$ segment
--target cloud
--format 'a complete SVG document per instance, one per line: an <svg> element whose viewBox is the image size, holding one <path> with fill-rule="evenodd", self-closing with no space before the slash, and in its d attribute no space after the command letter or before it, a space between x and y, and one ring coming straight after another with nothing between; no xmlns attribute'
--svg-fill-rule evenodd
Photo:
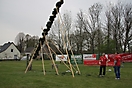
<svg viewBox="0 0 132 88"><path fill-rule="evenodd" d="M2 45L6 42L14 42L14 40L16 36L20 31L19 30L15 30L15 27L14 27L10 25L0 23L0 27L5 29L0 29L0 45Z"/></svg>
<svg viewBox="0 0 132 88"><path fill-rule="evenodd" d="M60 0L57 0L23 0L0 0L0 35L0 44L2 44L5 42L10 41L14 41L17 34L20 32L28 33L28 34L41 36L42 30L41 31L41 26L45 27L46 24L52 11L55 6L56 2ZM66 11L65 10L71 11L73 17L76 17L76 13L81 9L85 11L87 11L89 7L95 3L100 2L101 4L105 4L110 1L116 4L117 0L82 0L64 0L64 3L60 9L60 13L62 14ZM123 0L126 2L132 2L131 0ZM10 33L7 33L8 32Z"/></svg>

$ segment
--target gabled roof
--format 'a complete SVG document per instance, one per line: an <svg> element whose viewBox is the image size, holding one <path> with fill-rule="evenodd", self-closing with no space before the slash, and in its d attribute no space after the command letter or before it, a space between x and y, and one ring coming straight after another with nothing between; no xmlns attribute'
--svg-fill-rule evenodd
<svg viewBox="0 0 132 88"><path fill-rule="evenodd" d="M49 49L47 45L44 45L43 50L44 53L50 53L51 52L51 53L54 53L55 52L55 53L58 53L58 49L54 45L49 45L49 46L52 49L50 52ZM53 51L52 50L53 50Z"/></svg>
<svg viewBox="0 0 132 88"><path fill-rule="evenodd" d="M4 51L12 44L15 44L13 42L9 42L7 43L6 43L2 46L0 48L0 53Z"/></svg>
<svg viewBox="0 0 132 88"><path fill-rule="evenodd" d="M35 49L35 47L28 47L28 48L26 48L25 53L33 53L34 50ZM43 53L50 53L49 49L49 50L47 45L44 45L44 46L42 50ZM55 46L52 45L52 46L50 45L50 48L52 48L51 53L53 53L56 52L57 53L58 51L58 49ZM52 50L54 50L52 51ZM53 51L55 51L53 52ZM41 51L41 50L40 50Z"/></svg>
<svg viewBox="0 0 132 88"><path fill-rule="evenodd" d="M26 47L25 53L31 53L34 49L34 47L28 47L27 49Z"/></svg>
<svg viewBox="0 0 132 88"><path fill-rule="evenodd" d="M13 42L10 42L6 43L2 46L0 46L0 53L6 50L9 46L13 44L17 49L18 49L15 44ZM18 51L19 51L20 50L18 50Z"/></svg>

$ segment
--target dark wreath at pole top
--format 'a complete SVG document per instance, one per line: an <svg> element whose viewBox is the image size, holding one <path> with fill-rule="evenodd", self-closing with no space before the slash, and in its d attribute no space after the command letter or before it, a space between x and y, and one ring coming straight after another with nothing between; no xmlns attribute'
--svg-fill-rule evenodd
<svg viewBox="0 0 132 88"><path fill-rule="evenodd" d="M56 18L56 16L59 12L60 7L61 7L64 2L64 0L61 0L56 3L56 7L53 9L52 14L49 18L48 23L47 21L46 27L47 28L43 29L42 36L43 37L39 39L39 43L37 47L36 52L34 54L33 59L36 59L39 54L40 48L41 50L41 47L43 44L45 40L45 36L49 33L47 32L50 31L50 30L55 18Z"/></svg>

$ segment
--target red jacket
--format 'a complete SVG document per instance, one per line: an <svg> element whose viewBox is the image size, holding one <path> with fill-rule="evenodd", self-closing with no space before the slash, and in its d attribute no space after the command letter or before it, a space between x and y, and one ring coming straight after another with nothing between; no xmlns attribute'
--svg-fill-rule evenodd
<svg viewBox="0 0 132 88"><path fill-rule="evenodd" d="M106 66L107 59L106 56L101 56L99 60L100 64L100 65L105 66Z"/></svg>
<svg viewBox="0 0 132 88"><path fill-rule="evenodd" d="M121 56L117 54L114 58L115 67L116 66L120 66L121 64L121 60L122 60Z"/></svg>

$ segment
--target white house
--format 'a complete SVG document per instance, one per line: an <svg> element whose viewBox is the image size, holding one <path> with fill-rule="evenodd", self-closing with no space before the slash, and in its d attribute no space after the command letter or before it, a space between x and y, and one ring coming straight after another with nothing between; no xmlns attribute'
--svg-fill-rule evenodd
<svg viewBox="0 0 132 88"><path fill-rule="evenodd" d="M6 43L2 46L0 48L0 60L5 60L6 59L11 60L15 59L17 59L15 60L20 59L20 52L17 48L13 42L9 42L7 43Z"/></svg>

